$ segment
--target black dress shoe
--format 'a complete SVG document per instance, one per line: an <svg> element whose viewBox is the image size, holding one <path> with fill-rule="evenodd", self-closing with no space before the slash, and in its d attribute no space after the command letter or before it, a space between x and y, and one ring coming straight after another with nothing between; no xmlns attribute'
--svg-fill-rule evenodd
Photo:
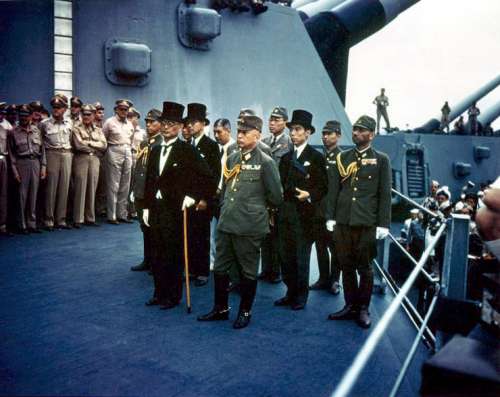
<svg viewBox="0 0 500 397"><path fill-rule="evenodd" d="M108 219L107 222L109 224L115 225L119 225L120 223L120 222L116 220L112 220Z"/></svg>
<svg viewBox="0 0 500 397"><path fill-rule="evenodd" d="M292 300L287 296L285 296L275 301L274 304L276 306L285 306L292 305Z"/></svg>
<svg viewBox="0 0 500 397"><path fill-rule="evenodd" d="M74 223L73 227L76 229L81 229L82 227L82 223Z"/></svg>
<svg viewBox="0 0 500 397"><path fill-rule="evenodd" d="M163 310L167 310L171 309L175 307L179 304L178 302L176 303L169 300L166 301L161 303L160 304L160 309Z"/></svg>
<svg viewBox="0 0 500 397"><path fill-rule="evenodd" d="M319 280L313 284L310 287L309 285L309 290L325 290L329 288L329 284Z"/></svg>
<svg viewBox="0 0 500 397"><path fill-rule="evenodd" d="M329 292L333 295L338 295L340 292L340 286L339 282L335 281L337 282L333 282L332 286L330 287Z"/></svg>
<svg viewBox="0 0 500 397"><path fill-rule="evenodd" d="M359 310L352 305L345 305L344 308L339 311L330 314L328 317L329 320L353 320L357 318L358 318Z"/></svg>
<svg viewBox="0 0 500 397"><path fill-rule="evenodd" d="M208 277L198 276L200 277L195 278L194 282L194 286L199 287L206 285L208 282Z"/></svg>
<svg viewBox="0 0 500 397"><path fill-rule="evenodd" d="M370 327L371 325L370 314L369 316L368 308L364 307L361 307L359 311L359 315L356 322L362 328L366 329Z"/></svg>
<svg viewBox="0 0 500 397"><path fill-rule="evenodd" d="M197 317L198 322L199 321L213 321L228 320L229 316L229 308L223 309L215 307L210 311L210 312L204 315L201 315Z"/></svg>
<svg viewBox="0 0 500 397"><path fill-rule="evenodd" d="M154 297L150 299L144 304L147 306L152 306L159 305L160 303L160 301L155 297Z"/></svg>
<svg viewBox="0 0 500 397"><path fill-rule="evenodd" d="M87 226L95 227L99 227L102 226L98 223L94 222L85 222L86 227Z"/></svg>
<svg viewBox="0 0 500 397"><path fill-rule="evenodd" d="M233 326L234 329L241 329L246 327L249 325L251 317L251 313L249 312L244 311L240 311L236 320L234 321Z"/></svg>
<svg viewBox="0 0 500 397"><path fill-rule="evenodd" d="M270 273L268 276L267 280L272 284L277 284L281 282L282 280L282 279L279 273Z"/></svg>
<svg viewBox="0 0 500 397"><path fill-rule="evenodd" d="M139 264L131 267L130 270L133 271L146 271L150 269L150 266L144 262L143 262Z"/></svg>
<svg viewBox="0 0 500 397"><path fill-rule="evenodd" d="M129 219L122 218L117 220L121 223L126 223L130 224L135 222L134 221Z"/></svg>
<svg viewBox="0 0 500 397"><path fill-rule="evenodd" d="M300 302L296 302L291 305L291 309L296 311L299 310L303 310L305 307L305 303Z"/></svg>

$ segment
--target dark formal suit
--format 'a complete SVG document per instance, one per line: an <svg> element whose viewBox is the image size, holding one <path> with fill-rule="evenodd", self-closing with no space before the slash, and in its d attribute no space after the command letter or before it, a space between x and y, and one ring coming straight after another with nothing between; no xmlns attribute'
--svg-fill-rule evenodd
<svg viewBox="0 0 500 397"><path fill-rule="evenodd" d="M288 288L287 295L289 301L295 304L305 304L307 300L309 281L309 268L311 248L314 241L313 234L313 218L318 205L327 192L328 186L328 181L324 158L320 153L307 144L298 158L296 158L296 151L291 151L282 157L279 167L280 175L284 193L284 202L279 212L278 226L280 243L280 251L283 279ZM309 192L311 198L301 203L297 198L296 188Z"/></svg>
<svg viewBox="0 0 500 397"><path fill-rule="evenodd" d="M165 165L161 173L159 169L160 165L161 152L165 146L159 145L153 148L148 162L144 197L145 207L150 210L150 223L153 236L154 256L153 271L155 286L155 297L161 302L169 301L175 304L180 301L182 293L183 237L183 217L181 209L184 198L188 196L197 201L205 197L210 197L214 194L216 186L206 163L197 154L192 146L177 139L172 146ZM158 198L159 192L162 198Z"/></svg>
<svg viewBox="0 0 500 397"><path fill-rule="evenodd" d="M138 218L140 221L140 226L143 233L144 249L144 258L143 262L146 267L151 267L152 263L152 251L151 246L152 242L151 229L142 223L142 217L144 205L144 199L147 168L147 163L151 152L154 147L161 144L163 141L161 134L157 134L156 137L148 138L141 142L138 152L136 164L134 170L133 183L130 190L133 192L135 203L135 207L138 213Z"/></svg>
<svg viewBox="0 0 500 397"><path fill-rule="evenodd" d="M373 270L371 264L372 259L376 256L376 227L382 227L389 228L391 216L391 193L392 179L390 161L386 154L370 148L361 153L355 149L351 149L340 154L337 158L337 165L332 175L332 186L329 192L327 218L336 220L334 235L335 247L338 261L342 271L344 293L346 304L361 307L368 307L373 287ZM359 273L360 279L358 284L356 272Z"/></svg>
<svg viewBox="0 0 500 397"><path fill-rule="evenodd" d="M207 210L197 212L194 206L188 210L190 235L189 246L189 250L191 254L190 261L190 271L194 277L202 276L208 277L210 269L210 224L212 217L216 212L217 202L214 195L202 198L209 204ZM214 183L219 183L221 172L221 156L218 144L213 140L205 135L203 135L195 147L199 155L206 163L211 173Z"/></svg>

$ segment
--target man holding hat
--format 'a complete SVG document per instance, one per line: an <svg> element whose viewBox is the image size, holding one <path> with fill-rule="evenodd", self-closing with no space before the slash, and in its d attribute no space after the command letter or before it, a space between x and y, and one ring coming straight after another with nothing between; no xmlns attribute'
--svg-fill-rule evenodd
<svg viewBox="0 0 500 397"><path fill-rule="evenodd" d="M71 228L66 222L66 218L68 195L72 166L71 123L63 117L67 107L67 103L60 95L56 95L51 99L52 115L49 119L42 121L40 125L47 158L47 177L45 207L45 228L50 231L55 227L67 229Z"/></svg>
<svg viewBox="0 0 500 397"><path fill-rule="evenodd" d="M40 233L40 231L37 227L36 216L36 211L37 195L40 179L45 179L46 175L46 164L45 149L42 142L42 136L38 128L31 125L30 119L31 111L28 105L21 105L19 108L19 125L12 130L9 136L9 151L13 175L19 186L20 214L20 230L26 234L30 232Z"/></svg>
<svg viewBox="0 0 500 397"><path fill-rule="evenodd" d="M152 242L151 229L145 225L143 221L144 195L146 179L147 165L150 154L154 147L161 144L163 140L161 133L162 124L161 123L161 111L157 109L151 109L147 114L145 120L146 122L147 136L141 143L138 149L136 165L134 170L133 181L131 188L130 199L134 204L137 211L141 229L143 235L144 257L143 261L139 264L131 267L131 271L143 271L150 270L153 262L152 255Z"/></svg>
<svg viewBox="0 0 500 397"><path fill-rule="evenodd" d="M386 154L374 150L371 146L376 125L375 120L368 116L361 116L353 126L352 139L356 147L338 154L336 160L337 164L332 175L332 185L329 191L328 211L330 218L327 222L328 229L334 231L335 251L342 273L345 303L344 309L329 315L329 320L355 319L361 328L368 328L371 324L368 308L371 298L374 276L371 262L378 252L376 240L384 238L388 235L391 217L391 196L392 174L389 158Z"/></svg>
<svg viewBox="0 0 500 397"><path fill-rule="evenodd" d="M318 290L327 289L334 295L339 294L340 290L339 280L340 276L340 272L336 258L333 243L332 235L326 228L326 220L331 218L327 213L328 194L322 200L315 215L314 228L314 234L319 272L319 280L310 286L310 290ZM322 131L322 139L324 147L324 155L328 177L328 185L330 190L332 182L332 174L336 166L336 158L340 151L338 145L341 135L341 126L339 122L335 120L327 121Z"/></svg>
<svg viewBox="0 0 500 397"><path fill-rule="evenodd" d="M199 321L227 320L229 313L228 299L229 273L235 263L240 273L240 304L238 316L232 327L236 329L245 328L249 323L257 286L257 276L261 244L264 237L269 231L269 215L268 208L279 206L283 198L278 169L273 159L257 148L262 128L262 120L256 116L242 116L238 122L237 144L241 150L230 155L224 168L224 182L222 192L222 207L217 229L216 244L217 248L214 269L215 297L214 308L208 313L198 317Z"/></svg>
<svg viewBox="0 0 500 397"><path fill-rule="evenodd" d="M78 122L73 126L72 133L73 144L75 149L75 156L73 162L73 172L74 204L73 215L75 228L80 228L84 221L88 226L96 226L95 209L95 197L99 175L101 153L104 153L107 147L107 143L101 128L94 125L93 120L95 112L93 105L87 104L82 107L82 122Z"/></svg>
<svg viewBox="0 0 500 397"><path fill-rule="evenodd" d="M210 197L204 197L196 206L188 210L189 232L190 271L193 276L195 286L202 286L207 283L210 270L210 223L218 203L214 195ZM184 121L192 145L197 151L200 156L207 164L211 172L213 181L216 185L220 179L221 171L221 156L217 143L204 134L204 129L210 123L207 117L207 110L205 105L198 103L189 103L187 109L187 115Z"/></svg>
<svg viewBox="0 0 500 397"><path fill-rule="evenodd" d="M183 126L183 117L184 106L174 102L164 102L161 116L163 141L152 149L147 165L146 181L145 186L143 220L146 226L151 226L151 232L153 236L153 272L155 288L154 296L146 304L147 306L158 305L163 309L170 309L178 305L182 297L183 232L183 210L194 205L198 205L201 199L212 196L215 192L216 184L207 165L200 157L193 146L177 138Z"/></svg>
<svg viewBox="0 0 500 397"><path fill-rule="evenodd" d="M328 183L325 161L322 155L307 143L310 135L314 133L315 129L312 125L312 114L304 110L295 110L292 115L292 120L287 123L294 149L282 157L279 167L280 174L284 192L284 202L279 211L278 226L280 242L280 252L283 280L287 287L286 295L273 303L277 306L290 306L292 310L303 310L307 302L309 287L309 269L311 249L314 241L313 233L314 227L314 215L320 202L327 193Z"/></svg>
<svg viewBox="0 0 500 397"><path fill-rule="evenodd" d="M105 159L107 181L106 179L107 191L107 215L108 223L117 225L121 222L128 223L133 222L128 219L128 199L131 177L132 161L132 154L131 147L134 128L131 122L127 119L128 111L134 105L129 100L123 99L116 100L115 115L107 119L103 127L103 132L108 144Z"/></svg>
<svg viewBox="0 0 500 397"><path fill-rule="evenodd" d="M272 156L278 166L282 157L292 149L292 143L290 137L285 131L288 114L286 108L277 106L273 110L269 118L269 131L272 134L261 141L270 147ZM261 255L262 261L262 271L258 278L273 283L279 283L281 280L281 266L279 260L279 252L278 232L276 222L273 221L270 227L270 232L266 237L262 245ZM272 214L273 220L277 219L277 213Z"/></svg>

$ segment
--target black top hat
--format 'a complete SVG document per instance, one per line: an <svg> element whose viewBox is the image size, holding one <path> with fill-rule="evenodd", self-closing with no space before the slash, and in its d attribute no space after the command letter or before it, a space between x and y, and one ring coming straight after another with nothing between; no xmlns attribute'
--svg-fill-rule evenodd
<svg viewBox="0 0 500 397"><path fill-rule="evenodd" d="M207 109L205 105L200 103L189 103L187 106L187 116L184 118L184 122L191 121L191 120L200 121L204 121L205 125L209 125L210 121L206 118L207 113Z"/></svg>
<svg viewBox="0 0 500 397"><path fill-rule="evenodd" d="M178 103L166 101L163 104L163 109L161 117L162 121L171 121L179 123L183 122L184 105Z"/></svg>
<svg viewBox="0 0 500 397"><path fill-rule="evenodd" d="M309 112L304 110L299 109L293 111L292 117L291 121L286 124L288 128L291 128L291 126L296 124L301 125L305 129L309 129L312 135L315 131L315 128L311 125L313 115Z"/></svg>

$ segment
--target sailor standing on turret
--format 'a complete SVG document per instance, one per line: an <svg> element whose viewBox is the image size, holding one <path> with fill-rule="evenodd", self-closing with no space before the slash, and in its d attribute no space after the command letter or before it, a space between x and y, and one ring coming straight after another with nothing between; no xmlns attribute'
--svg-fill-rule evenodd
<svg viewBox="0 0 500 397"><path fill-rule="evenodd" d="M387 108L389 105L388 97L385 94L385 89L381 87L381 93L372 101L376 106L377 115L376 132L378 135L380 132L380 118L383 117L386 124L386 129L389 133L390 127L391 129L389 119L387 112Z"/></svg>
<svg viewBox="0 0 500 397"><path fill-rule="evenodd" d="M368 116L361 116L353 126L352 138L356 147L337 155L337 166L332 176L332 184L329 190L328 212L333 218L327 221L328 230L334 231L335 252L342 272L345 306L342 310L329 315L329 320L356 319L360 327L367 328L371 325L368 309L373 287L373 271L371 262L376 255L376 239L385 238L389 231L391 215L391 168L388 156L371 148L371 143L374 137L375 120Z"/></svg>

